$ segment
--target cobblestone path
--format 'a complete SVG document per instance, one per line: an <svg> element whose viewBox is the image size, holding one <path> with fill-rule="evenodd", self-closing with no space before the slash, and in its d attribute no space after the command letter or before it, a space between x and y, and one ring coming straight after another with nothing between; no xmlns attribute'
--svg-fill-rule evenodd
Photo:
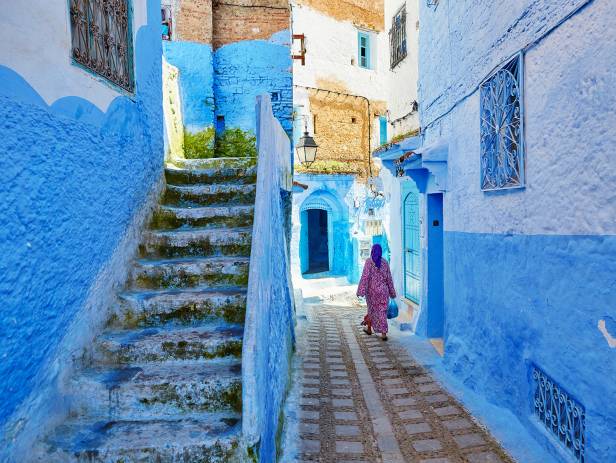
<svg viewBox="0 0 616 463"><path fill-rule="evenodd" d="M365 335L358 324L363 312L356 308L323 306L308 327L300 349L302 366L299 422L301 461L341 462L497 463L509 463L513 462L487 432L473 420L455 399L451 396L391 338L385 343L378 337Z"/></svg>

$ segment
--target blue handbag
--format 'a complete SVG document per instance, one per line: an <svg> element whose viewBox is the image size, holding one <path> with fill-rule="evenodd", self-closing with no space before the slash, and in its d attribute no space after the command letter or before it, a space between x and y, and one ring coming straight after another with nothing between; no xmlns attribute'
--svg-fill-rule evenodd
<svg viewBox="0 0 616 463"><path fill-rule="evenodd" d="M398 307L395 301L395 299L390 299L389 302L387 310L387 317L388 319L392 319L398 317L399 312Z"/></svg>

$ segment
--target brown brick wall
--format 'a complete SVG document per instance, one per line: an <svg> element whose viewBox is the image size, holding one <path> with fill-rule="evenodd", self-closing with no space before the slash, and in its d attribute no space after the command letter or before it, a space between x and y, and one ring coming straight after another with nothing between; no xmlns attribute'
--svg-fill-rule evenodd
<svg viewBox="0 0 616 463"><path fill-rule="evenodd" d="M214 49L229 43L247 40L267 39L277 32L290 28L290 8L287 0L214 0L213 25L214 23L213 42Z"/></svg>
<svg viewBox="0 0 616 463"><path fill-rule="evenodd" d="M212 35L213 31L212 22L212 0L176 0L174 9L175 33L174 40L187 41L210 44L212 43Z"/></svg>
<svg viewBox="0 0 616 463"><path fill-rule="evenodd" d="M288 0L175 0L174 16L175 28L175 40L212 44L214 48L227 44L245 40L268 39L275 33L290 28L290 10Z"/></svg>
<svg viewBox="0 0 616 463"><path fill-rule="evenodd" d="M357 25L378 31L384 31L384 0L296 0L298 4L306 5L323 13L339 21L350 21Z"/></svg>

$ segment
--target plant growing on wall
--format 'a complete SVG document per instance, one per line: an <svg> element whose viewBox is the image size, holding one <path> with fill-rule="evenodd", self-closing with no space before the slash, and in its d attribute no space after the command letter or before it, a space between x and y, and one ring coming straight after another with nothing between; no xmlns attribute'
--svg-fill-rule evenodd
<svg viewBox="0 0 616 463"><path fill-rule="evenodd" d="M200 159L218 157L257 157L256 144L256 137L250 132L236 128L228 129L217 136L214 127L209 127L196 133L184 132L184 154L187 159Z"/></svg>

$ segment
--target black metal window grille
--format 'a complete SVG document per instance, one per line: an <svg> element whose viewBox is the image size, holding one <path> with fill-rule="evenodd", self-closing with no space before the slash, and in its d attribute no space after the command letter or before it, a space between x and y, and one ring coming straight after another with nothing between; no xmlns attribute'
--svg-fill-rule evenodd
<svg viewBox="0 0 616 463"><path fill-rule="evenodd" d="M132 40L130 26L130 9L129 0L70 0L70 16L72 40L72 57L74 61L116 85L130 92L134 92L133 61Z"/></svg>
<svg viewBox="0 0 616 463"><path fill-rule="evenodd" d="M544 372L536 366L532 366L532 373L534 384L534 413L549 432L572 454L576 461L584 463L585 459L585 408L557 383Z"/></svg>
<svg viewBox="0 0 616 463"><path fill-rule="evenodd" d="M390 44L390 68L393 69L407 56L407 45L406 22L406 9L404 5L394 16L392 22L392 26L389 32Z"/></svg>

